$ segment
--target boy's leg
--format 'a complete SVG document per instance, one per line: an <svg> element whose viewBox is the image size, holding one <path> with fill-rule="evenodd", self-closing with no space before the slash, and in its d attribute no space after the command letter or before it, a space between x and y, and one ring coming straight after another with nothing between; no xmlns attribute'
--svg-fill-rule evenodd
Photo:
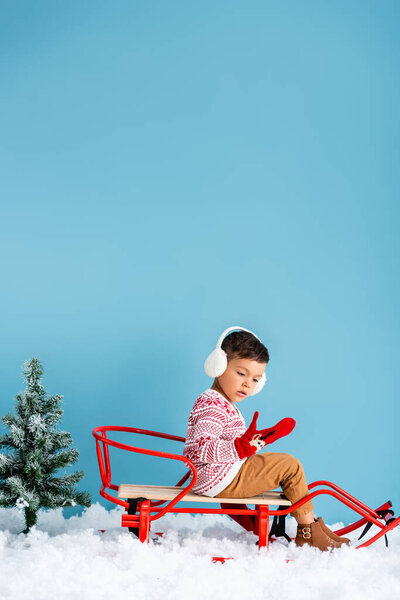
<svg viewBox="0 0 400 600"><path fill-rule="evenodd" d="M271 453L255 454L247 459L231 483L215 497L232 497L239 498L250 497L281 487L285 495L293 504L309 493L303 468L299 460L287 453ZM312 501L308 501L299 508L291 513L296 519L313 511Z"/></svg>

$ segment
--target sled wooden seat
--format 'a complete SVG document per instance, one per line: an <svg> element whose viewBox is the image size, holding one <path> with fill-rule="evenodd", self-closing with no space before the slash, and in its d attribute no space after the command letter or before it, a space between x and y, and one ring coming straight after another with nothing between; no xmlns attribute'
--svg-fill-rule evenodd
<svg viewBox="0 0 400 600"><path fill-rule="evenodd" d="M272 505L291 506L291 502L286 498L282 492L273 491L269 491L253 497L239 498L234 498L210 497L190 492L183 496L180 502L194 502L244 504L259 505ZM176 486L133 485L129 484L120 484L118 491L118 497L128 499L142 497L151 500L162 500L169 501L175 498L185 488Z"/></svg>

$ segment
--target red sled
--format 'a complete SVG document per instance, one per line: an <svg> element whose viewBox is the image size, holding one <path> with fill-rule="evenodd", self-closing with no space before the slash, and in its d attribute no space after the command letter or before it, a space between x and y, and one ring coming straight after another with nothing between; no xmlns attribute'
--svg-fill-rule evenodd
<svg viewBox="0 0 400 600"><path fill-rule="evenodd" d="M185 443L185 438L159 432L136 428L116 426L101 426L93 429L92 433L96 441L96 449L101 479L100 496L125 508L126 514L122 514L122 525L138 536L142 543L148 543L152 523L168 513L217 514L227 514L249 531L251 530L258 535L258 548L268 548L269 542L274 542L279 535L283 535L290 541L284 530L284 520L287 514L319 495L330 495L356 512L361 517L349 525L334 532L341 536L365 527L358 540L365 535L372 525L378 526L378 532L369 539L358 545L357 549L369 546L384 536L387 544L386 534L400 524L400 517L395 518L390 499L374 510L335 484L325 480L318 480L308 485L309 490L322 486L323 488L312 491L293 505L280 491L271 491L249 498L214 498L195 494L191 491L197 479L197 469L191 460L181 455L136 447L115 441L107 436L112 432L123 432L151 436ZM118 485L112 484L109 450L110 446L131 452L180 461L189 469L175 486L159 486L124 484ZM221 508L206 508L182 507L183 502L211 504L220 504ZM213 557L214 562L223 562L227 558ZM117 492L117 497L108 493L106 489ZM191 481L184 487L182 487L191 475ZM270 517L274 517L271 529L269 522ZM254 509L248 507L247 504L254 505ZM278 506L276 510L269 507Z"/></svg>

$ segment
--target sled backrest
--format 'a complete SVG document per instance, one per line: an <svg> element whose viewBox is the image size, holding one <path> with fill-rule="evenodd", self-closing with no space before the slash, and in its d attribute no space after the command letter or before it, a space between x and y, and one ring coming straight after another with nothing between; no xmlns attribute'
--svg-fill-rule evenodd
<svg viewBox="0 0 400 600"><path fill-rule="evenodd" d="M109 432L124 432L151 436L185 443L185 438L159 432L137 428L117 426L101 426L93 429L92 434L96 440L96 449L102 485L100 491L100 495L114 503L129 508L129 503L113 496L106 492L106 487L114 491L118 491L118 486L112 483L111 467L109 453L109 446L136 453L171 459L183 462L189 470L176 485L181 486L189 477L192 473L192 479L188 486L181 489L181 492L174 498L172 498L168 505L163 509L162 515L169 511L185 494L191 490L197 479L197 470L194 464L187 458L182 455L151 450L133 446L115 441L108 437ZM164 502L157 502L158 505Z"/></svg>

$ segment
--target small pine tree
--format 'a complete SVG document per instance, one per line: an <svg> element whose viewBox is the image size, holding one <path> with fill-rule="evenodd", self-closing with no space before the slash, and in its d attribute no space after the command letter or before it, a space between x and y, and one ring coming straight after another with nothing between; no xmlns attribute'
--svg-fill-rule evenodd
<svg viewBox="0 0 400 600"><path fill-rule="evenodd" d="M56 424L60 422L63 414L61 403L63 396L59 395L49 396L41 383L43 368L38 359L34 358L23 364L23 374L26 381L26 390L16 395L16 414L7 413L2 419L4 425L10 432L0 437L0 448L9 448L14 452L0 453L0 506L7 507L17 506L24 509L26 526L25 533L37 522L37 513L40 508L53 509L59 507L82 505L87 507L91 505L90 495L86 492L80 492L73 486L84 477L83 471L77 471L69 475L55 476L55 472L78 461L79 451L71 446L72 440L70 433L56 430Z"/></svg>

